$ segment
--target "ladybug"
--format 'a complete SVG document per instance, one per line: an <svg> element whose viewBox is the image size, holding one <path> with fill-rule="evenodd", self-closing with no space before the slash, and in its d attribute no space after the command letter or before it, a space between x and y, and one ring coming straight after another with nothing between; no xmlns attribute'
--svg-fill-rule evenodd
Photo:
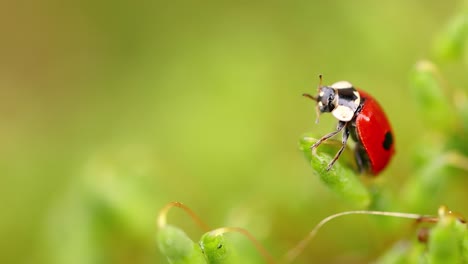
<svg viewBox="0 0 468 264"><path fill-rule="evenodd" d="M327 167L327 171L330 170L345 148L350 134L355 143L354 154L356 162L361 173L369 173L373 175L377 175L387 166L395 152L394 141L394 135L389 121L379 103L371 96L367 93L354 87L350 82L344 81L340 81L328 86L322 86L322 76L319 76L320 80L317 97L309 94L302 95L317 102L316 109L317 115L316 124L321 113L329 112L339 121L336 130L321 137L311 148L312 152L315 153L318 146L325 141L342 131L342 146Z"/></svg>

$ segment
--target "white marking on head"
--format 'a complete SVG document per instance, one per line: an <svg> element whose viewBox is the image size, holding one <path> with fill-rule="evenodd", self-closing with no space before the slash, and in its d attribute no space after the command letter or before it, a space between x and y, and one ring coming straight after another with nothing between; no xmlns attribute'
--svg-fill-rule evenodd
<svg viewBox="0 0 468 264"><path fill-rule="evenodd" d="M323 107L323 103L320 101L319 100L318 105L319 107Z"/></svg>
<svg viewBox="0 0 468 264"><path fill-rule="evenodd" d="M319 96L322 97L323 97L324 93L323 91L320 91Z"/></svg>
<svg viewBox="0 0 468 264"><path fill-rule="evenodd" d="M346 106L339 105L332 111L332 115L339 120L342 121L348 122L349 121L354 117L354 110Z"/></svg>
<svg viewBox="0 0 468 264"><path fill-rule="evenodd" d="M354 94L356 97L355 101L354 101L356 105L359 105L360 103L360 95L358 91L354 91Z"/></svg>
<svg viewBox="0 0 468 264"><path fill-rule="evenodd" d="M335 89L341 89L352 88L353 86L350 82L346 81L340 81L335 83L330 86L331 87Z"/></svg>

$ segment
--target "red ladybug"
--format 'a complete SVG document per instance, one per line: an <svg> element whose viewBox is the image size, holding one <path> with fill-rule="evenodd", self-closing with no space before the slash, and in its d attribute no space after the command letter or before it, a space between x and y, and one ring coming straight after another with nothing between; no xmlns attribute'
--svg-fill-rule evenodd
<svg viewBox="0 0 468 264"><path fill-rule="evenodd" d="M358 90L350 83L346 81L337 82L329 86L321 86L322 78L320 75L320 83L317 96L313 96L309 94L302 94L305 96L317 102L316 110L317 112L317 124L320 113L331 112L333 116L339 120L338 125L336 130L320 138L311 148L314 154L317 147L326 140L332 137L344 129L342 137L342 146L328 166L326 170L330 170L345 148L349 135L356 141L355 148L355 159L360 171L377 175L387 166L395 151L394 144L394 138L391 126L383 110L374 98L362 90Z"/></svg>

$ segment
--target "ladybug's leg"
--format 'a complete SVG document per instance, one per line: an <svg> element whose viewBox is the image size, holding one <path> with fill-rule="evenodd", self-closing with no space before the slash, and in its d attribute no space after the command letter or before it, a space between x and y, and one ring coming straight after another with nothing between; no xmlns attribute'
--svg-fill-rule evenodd
<svg viewBox="0 0 468 264"><path fill-rule="evenodd" d="M364 162L363 158L360 154L360 147L356 145L354 153L357 166L358 166L358 170L360 174L364 173L365 169L364 168Z"/></svg>
<svg viewBox="0 0 468 264"><path fill-rule="evenodd" d="M354 154L356 165L357 165L358 173L362 174L369 170L369 159L366 154L364 147L360 141L359 137L357 136L356 125L355 121L353 121L346 127L349 129L350 133L352 139L356 142L354 150Z"/></svg>
<svg viewBox="0 0 468 264"><path fill-rule="evenodd" d="M321 138L315 143L311 146L311 150L314 155L316 154L316 148L322 143L332 137L338 133L345 127L347 123L342 121L339 121L338 125L336 130L328 134L327 134Z"/></svg>
<svg viewBox="0 0 468 264"><path fill-rule="evenodd" d="M361 143L359 142L357 142L355 149L355 159L358 166L359 173L363 174L364 173L370 170L370 162L368 157Z"/></svg>
<svg viewBox="0 0 468 264"><path fill-rule="evenodd" d="M329 171L332 167L336 161L340 156L344 150L346 146L346 144L350 134L350 131L347 125L346 125L345 129L342 135L342 145L338 152L336 154L333 159L329 164L327 168L327 171Z"/></svg>

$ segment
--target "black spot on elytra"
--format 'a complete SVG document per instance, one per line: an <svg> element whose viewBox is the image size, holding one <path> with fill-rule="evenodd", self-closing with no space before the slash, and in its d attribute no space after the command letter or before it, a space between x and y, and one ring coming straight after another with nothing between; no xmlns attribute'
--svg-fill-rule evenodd
<svg viewBox="0 0 468 264"><path fill-rule="evenodd" d="M220 249L224 246L221 244L219 244L217 248L218 249Z"/></svg>
<svg viewBox="0 0 468 264"><path fill-rule="evenodd" d="M385 134L385 138L383 142L383 148L386 150L390 150L391 147L393 143L393 136L391 132L389 131Z"/></svg>

